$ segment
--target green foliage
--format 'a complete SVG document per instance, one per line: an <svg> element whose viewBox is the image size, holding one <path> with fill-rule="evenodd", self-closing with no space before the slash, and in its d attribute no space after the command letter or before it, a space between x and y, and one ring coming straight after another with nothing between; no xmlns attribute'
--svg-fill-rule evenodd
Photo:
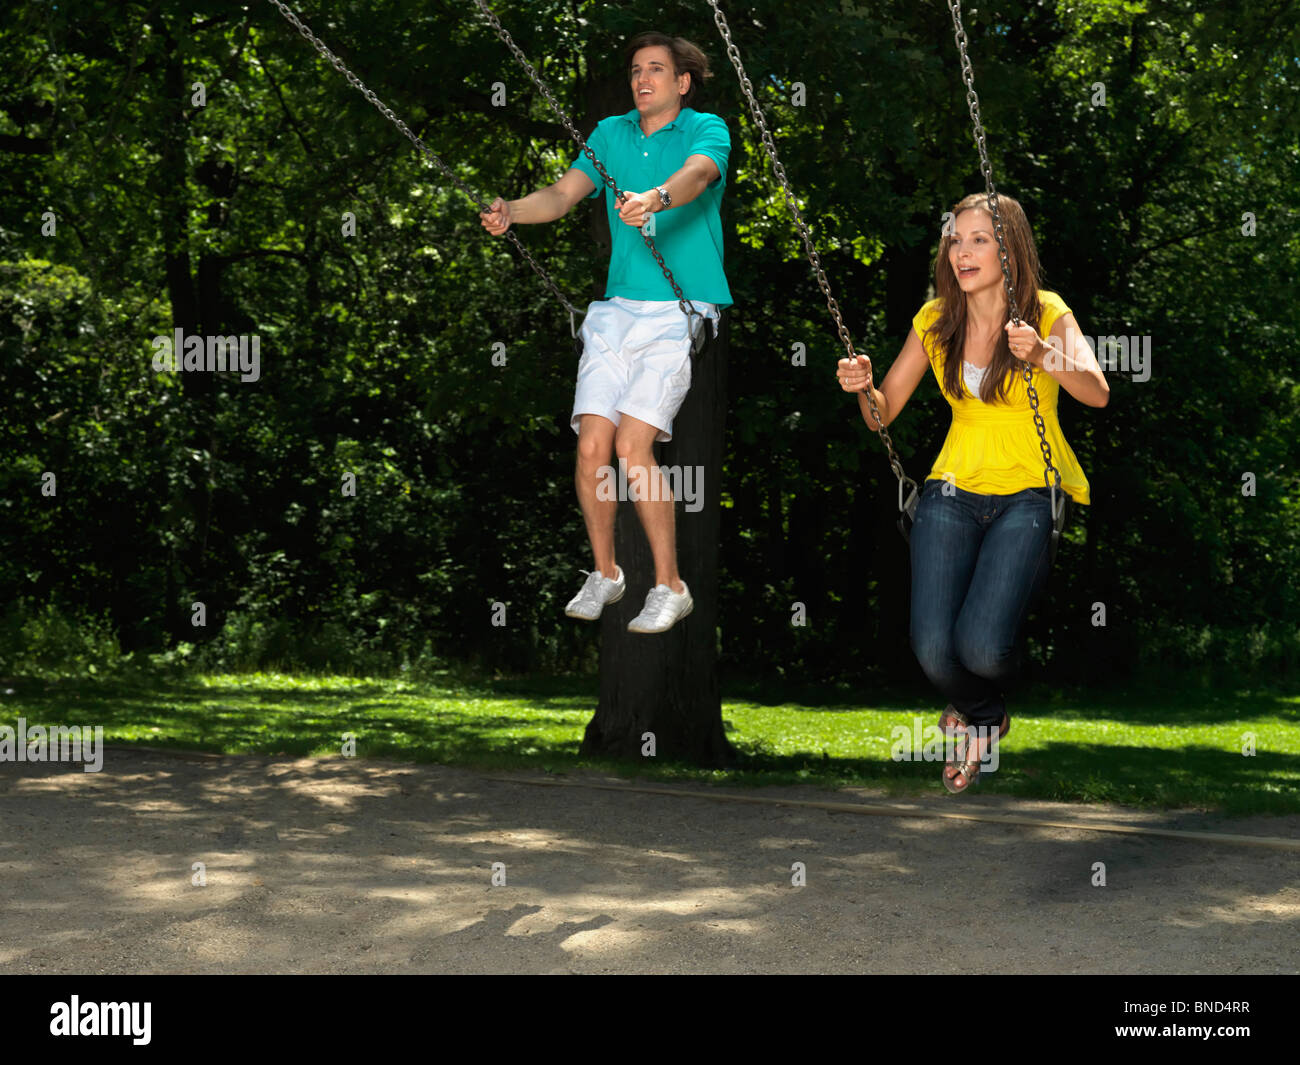
<svg viewBox="0 0 1300 1065"><path fill-rule="evenodd" d="M56 612L13 622L45 651L9 644L10 668L46 669L61 645L74 671L103 640L56 629L55 617L104 617L126 653L227 667L433 672L453 663L490 671L591 669L596 627L573 625L560 611L590 562L572 487L574 437L567 424L576 366L567 317L507 244L484 236L473 208L267 4L213 8L92 0L77 7L26 4L0 28L7 65L0 72L0 381L8 406L0 428L0 595ZM1295 675L1300 606L1300 494L1295 276L1300 276L1300 107L1296 107L1297 4L1275 0L1210 12L1203 5L1008 0L966 15L998 186L1027 205L1048 276L1088 332L1152 335L1152 379L1111 374L1112 403L1102 412L1062 397L1061 422L1093 485L1028 638L1033 669L1062 680L1183 669L1218 675ZM878 443L833 383L840 344L706 8L682 1L657 8L658 25L705 46L716 70L700 108L722 114L733 131L725 252L734 295L722 551L722 644L728 669L807 679L920 678L907 646L907 565L893 523L896 489ZM855 343L884 375L926 293L943 210L981 184L946 10L940 4L800 5L764 0L726 6L737 41ZM481 195L518 197L559 177L577 150L487 26L461 8L347 2L303 10L316 32ZM499 14L583 128L626 105L620 45L648 16L619 4L543 2L498 6ZM519 234L576 303L601 295L606 266L596 206L588 201L565 220ZM154 373L150 340L175 330L261 337L263 377ZM923 478L947 428L947 406L927 379L893 431L911 476ZM790 628L794 600L806 602L811 626ZM506 603L510 624L490 625L491 603ZM1093 602L1107 604L1107 627L1090 625ZM495 81L507 85L507 108L489 103ZM806 345L808 367L790 366L795 343ZM507 345L507 367L489 362L496 342ZM193 603L204 603L208 625L192 627ZM1257 495L1241 496L1244 472L1256 475ZM343 212L356 215L357 236L342 235Z"/></svg>
<svg viewBox="0 0 1300 1065"><path fill-rule="evenodd" d="M120 649L108 620L101 616L68 616L53 604L38 605L18 600L10 604L0 619L0 677L90 677L112 675L122 664Z"/></svg>

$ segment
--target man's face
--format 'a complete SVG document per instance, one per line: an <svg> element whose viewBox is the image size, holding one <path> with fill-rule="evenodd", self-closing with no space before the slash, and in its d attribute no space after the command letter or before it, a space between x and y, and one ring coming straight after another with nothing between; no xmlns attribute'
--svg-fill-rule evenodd
<svg viewBox="0 0 1300 1065"><path fill-rule="evenodd" d="M640 48L633 57L630 74L630 81L636 107L642 116L651 115L679 108L681 97L688 89L690 84L690 73L675 75L671 51L665 45Z"/></svg>

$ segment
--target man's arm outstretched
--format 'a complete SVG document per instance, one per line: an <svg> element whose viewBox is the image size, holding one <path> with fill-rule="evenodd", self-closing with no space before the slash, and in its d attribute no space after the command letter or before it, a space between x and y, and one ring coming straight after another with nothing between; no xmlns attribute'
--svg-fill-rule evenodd
<svg viewBox="0 0 1300 1065"><path fill-rule="evenodd" d="M564 216L580 201L595 191L595 185L587 175L578 169L569 169L560 180L551 185L536 191L519 200L507 201L500 197L496 198L488 210L480 214L483 226L491 235L501 235L513 224L536 224L554 221Z"/></svg>

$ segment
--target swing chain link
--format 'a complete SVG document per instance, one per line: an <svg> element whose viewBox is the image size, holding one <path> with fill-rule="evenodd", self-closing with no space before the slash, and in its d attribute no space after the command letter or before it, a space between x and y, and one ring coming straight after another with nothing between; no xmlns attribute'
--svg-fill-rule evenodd
<svg viewBox="0 0 1300 1065"><path fill-rule="evenodd" d="M857 356L851 336L843 321L838 304L833 295L809 230L804 221L776 151L774 142L743 66L738 48L732 41L728 23L716 0L707 0L714 11L714 20L726 45L728 56L736 71L752 117L761 133L762 141L801 235L807 254L837 327L839 336L850 358L856 363ZM890 466L899 483L901 511L904 484L910 484L915 492L916 484L906 474L874 399L874 383L868 373L868 389L864 393L874 420L879 428L879 436L887 448Z"/></svg>
<svg viewBox="0 0 1300 1065"><path fill-rule="evenodd" d="M967 90L967 101L986 187L986 193L999 250L1000 265L1007 297L1010 317L1017 325L1021 324L1020 312L1014 290L991 165L987 152L985 132L980 118L978 97L975 90L973 69L967 51L968 38L962 23L961 0L947 0L954 26L954 36L960 55L962 76ZM1040 414L1038 396L1033 382L1032 365L1025 361L1023 368L1028 395L1045 465L1044 480L1053 493L1053 505L1055 509L1055 494L1061 483L1060 472L1054 467L1050 446L1046 438L1044 420Z"/></svg>
<svg viewBox="0 0 1300 1065"><path fill-rule="evenodd" d="M398 128L424 156L433 162L440 171L483 211L490 210L490 205L459 178L441 158L424 144L394 112L386 105L314 34L282 0L270 0L297 31L378 110ZM581 313L564 295L557 285L511 230L504 233L570 314L571 330L576 335L573 316Z"/></svg>
<svg viewBox="0 0 1300 1065"><path fill-rule="evenodd" d="M476 0L477 5L494 30L541 93L550 107L614 194L620 205L626 201L626 194L620 190L584 139L560 104L510 35L484 0ZM686 301L685 296L657 248L653 239L641 227L640 231L645 243L672 289L680 308L687 319L688 329L694 349L698 351L704 336L704 316ZM694 319L700 319L698 335Z"/></svg>

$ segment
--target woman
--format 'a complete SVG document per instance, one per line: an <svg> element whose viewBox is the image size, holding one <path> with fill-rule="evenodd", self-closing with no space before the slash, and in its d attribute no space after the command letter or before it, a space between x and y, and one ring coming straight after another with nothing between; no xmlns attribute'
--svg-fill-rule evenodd
<svg viewBox="0 0 1300 1065"><path fill-rule="evenodd" d="M1052 519L1044 462L1024 380L1024 364L1029 363L1054 467L1060 471L1062 490L1077 503L1089 504L1089 483L1060 429L1056 413L1059 388L1090 407L1106 407L1110 390L1073 314L1057 294L1040 289L1040 268L1031 230L1019 202L999 194L998 207L1021 324L1010 322L997 241L986 194L973 194L954 206L951 230L942 237L935 263L935 299L920 308L901 352L878 391L873 385L869 358L840 359L838 373L843 391L859 393L859 408L869 428L878 431L865 394L869 387L886 427L898 417L929 367L952 408L952 423L942 449L923 486L910 537L912 584L911 644L925 674L950 703L939 719L944 733L965 735L958 758L944 766L942 781L949 792L961 794L978 780L982 758L1010 727L1004 693L1018 673L1020 630L1048 574Z"/></svg>

